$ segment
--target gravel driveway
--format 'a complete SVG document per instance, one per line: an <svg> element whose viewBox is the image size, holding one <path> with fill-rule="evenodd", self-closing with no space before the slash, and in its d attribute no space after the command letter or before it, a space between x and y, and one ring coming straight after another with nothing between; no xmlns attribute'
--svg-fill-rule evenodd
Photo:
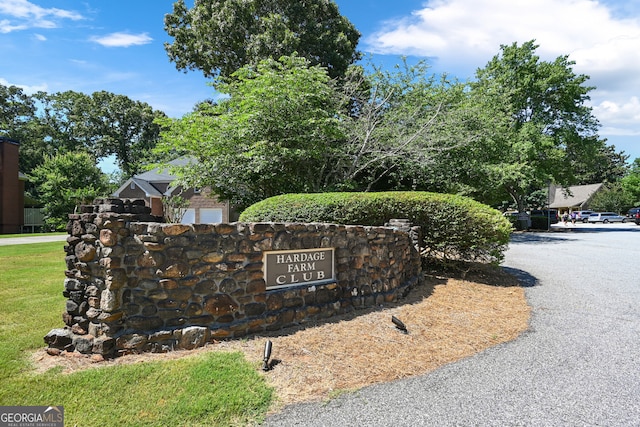
<svg viewBox="0 0 640 427"><path fill-rule="evenodd" d="M267 419L265 425L280 426L640 426L640 227L633 224L592 225L562 232L515 234L503 266L520 277L532 310L530 330L514 341L493 348L424 376L366 388L323 403L293 405Z"/></svg>

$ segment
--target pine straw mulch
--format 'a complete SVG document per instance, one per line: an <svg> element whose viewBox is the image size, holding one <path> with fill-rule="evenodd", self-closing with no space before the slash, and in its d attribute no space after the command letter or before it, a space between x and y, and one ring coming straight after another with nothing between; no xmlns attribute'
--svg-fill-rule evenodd
<svg viewBox="0 0 640 427"><path fill-rule="evenodd" d="M413 289L407 297L398 302L374 309L361 310L333 318L322 323L307 324L273 334L218 342L196 350L154 354L128 355L105 360L98 356L88 356L71 353L56 357L41 350L34 355L36 370L41 372L56 366L63 366L63 373L87 368L155 360L168 360L208 351L241 351L250 362L260 369L266 340L272 340L271 370L264 374L268 383L276 390L278 407L299 402L326 399L343 392L357 389L369 385L427 373L445 364L467 357L490 347L512 340L527 329L530 312L522 289L516 278L499 269L486 266L474 266L469 269L425 273L426 283ZM403 334L390 322L393 314L407 326L408 334Z"/></svg>

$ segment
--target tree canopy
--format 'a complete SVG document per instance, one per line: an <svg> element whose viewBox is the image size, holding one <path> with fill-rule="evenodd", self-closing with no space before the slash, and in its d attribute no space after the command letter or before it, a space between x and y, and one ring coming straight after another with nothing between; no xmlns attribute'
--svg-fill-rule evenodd
<svg viewBox="0 0 640 427"><path fill-rule="evenodd" d="M575 74L572 69L573 62L566 56L560 56L551 62L541 61L535 52L538 47L532 40L519 46L515 43L501 46L501 51L483 68L476 70L476 81L471 83L471 101L481 106L485 113L486 129L482 143L476 146L474 157L479 167L473 169L469 177L471 182L504 191L512 198L520 211L525 209L527 195L536 189L543 188L549 180L562 185L571 185L575 179L570 160L583 159L589 155L593 156L603 144L597 137L598 123L586 103L590 91L595 88L586 85L589 76Z"/></svg>
<svg viewBox="0 0 640 427"><path fill-rule="evenodd" d="M144 165L151 162L150 156L152 148L157 144L160 128L154 121L158 118L165 117L164 113L143 102L132 100L125 96L103 91L96 92L90 95L72 91L52 93L39 92L31 96L21 95L21 109L14 105L10 134L20 142L20 168L25 174L42 164L47 156L58 154L83 151L88 153L97 161L113 154L125 177L129 177L143 170ZM0 91L11 90L17 94L15 87L6 88L0 85ZM39 105L39 109L34 108L35 102ZM11 116L7 114L7 124Z"/></svg>
<svg viewBox="0 0 640 427"><path fill-rule="evenodd" d="M34 101L31 97L24 93L22 89L16 86L5 86L0 83L0 136L21 141L29 136L31 129L31 124L35 115L36 109Z"/></svg>
<svg viewBox="0 0 640 427"><path fill-rule="evenodd" d="M44 184L45 179L57 186L72 185L61 180L59 171L76 162L92 176L89 163L114 155L126 179L158 160L187 155L199 160L174 171L188 188L210 186L216 195L240 208L277 194L337 191L421 190L464 194L496 207L509 197L521 211L544 199L542 190L550 182L566 186L608 181L611 192L624 191L626 199L615 199L619 205L639 200L637 171L627 174L626 156L597 135L599 125L588 105L588 76L575 74L567 55L549 62L539 60L535 41L501 46L499 54L476 72L476 80L466 84L432 73L423 61L409 67L406 61L392 70L378 67L348 66L360 55L354 50L359 34L338 12L333 1L235 0L196 0L191 11L179 0L165 23L175 31L174 58L179 69L198 68L214 78L214 88L223 98L198 103L190 114L174 120L146 104L102 90L89 95L70 91L51 94L41 92L29 97L17 87L0 85L0 134L20 140L20 171L33 175L44 200L53 189ZM77 199L102 187L87 187L62 196ZM232 23L237 26L226 38L215 32ZM329 55L337 40L346 37L351 41ZM327 38L317 32L316 23L326 24ZM275 58L278 51L293 53ZM71 154L85 157L70 160Z"/></svg>
<svg viewBox="0 0 640 427"><path fill-rule="evenodd" d="M256 64L266 58L276 59L295 53L306 58L314 65L321 65L328 70L331 77L344 75L349 65L361 57L356 48L360 34L350 21L339 13L337 5L331 0L196 0L190 10L183 0L177 0L173 6L173 13L165 15L165 30L174 41L164 46L171 61L175 63L178 70L200 70L208 77L228 77L237 70L248 64Z"/></svg>
<svg viewBox="0 0 640 427"><path fill-rule="evenodd" d="M76 206L89 203L96 197L104 195L110 188L105 176L96 165L95 160L87 152L68 152L47 157L43 164L35 168L29 177L37 187L40 201L44 204L45 222L51 230L63 230L68 221L67 215L74 212Z"/></svg>
<svg viewBox="0 0 640 427"><path fill-rule="evenodd" d="M636 158L632 164L627 174L620 181L620 185L622 190L627 196L629 204L626 208L636 207L640 206L640 158Z"/></svg>
<svg viewBox="0 0 640 427"><path fill-rule="evenodd" d="M422 60L413 66L404 61L392 70L385 70L372 65L370 74L349 74L345 85L341 86L343 99L343 123L346 137L338 163L341 168L338 188L352 190L407 190L416 189L436 191L449 187L452 177L445 174L440 166L448 155L457 150L462 151L477 137L475 126L475 112L466 108L465 85L444 76L437 76L429 72L429 68Z"/></svg>
<svg viewBox="0 0 640 427"><path fill-rule="evenodd" d="M164 121L168 129L163 135L161 150L193 155L198 161L187 166L182 172L183 179L191 186L210 185L218 195L239 205L245 206L268 197L286 192L308 192L323 191L334 150L338 149L336 142L342 140L342 130L338 118L338 100L325 70L318 66L309 67L307 59L295 57L284 57L279 61L269 59L261 61L256 68L247 66L237 71L229 83L218 82L216 89L230 96L217 104L201 104L200 109L178 120Z"/></svg>
<svg viewBox="0 0 640 427"><path fill-rule="evenodd" d="M155 160L150 157L159 137L160 125L154 121L166 115L145 103L132 100L125 96L102 91L89 95L72 91L53 93L39 92L33 95L27 95L18 87L0 85L0 135L15 139L20 143L19 170L29 177L24 190L30 197L43 205L49 228L59 228L66 223L66 217L81 200L88 201L95 197L110 194L109 179L97 166L98 160L114 155L125 178L142 171L145 166Z"/></svg>
<svg viewBox="0 0 640 427"><path fill-rule="evenodd" d="M163 151L191 155L199 161L178 170L186 186L210 186L222 198L240 206L245 206L271 196L287 193L303 193L339 190L424 189L428 170L437 155L468 143L471 135L468 116L459 108L465 98L463 86L427 76L424 65L400 68L395 72L377 72L369 76L357 72L346 77L339 85L330 79L325 69L297 56L285 56L278 61L267 59L254 66L247 65L233 74L229 82L216 84L216 89L229 95L218 104L202 104L199 110L178 120L166 120L161 146Z"/></svg>
<svg viewBox="0 0 640 427"><path fill-rule="evenodd" d="M144 170L144 166L152 162L151 154L159 139L160 126L154 121L167 116L162 112L154 109L148 104L140 101L135 101L123 95L119 95L104 91L92 93L90 109L85 112L90 128L90 135L95 138L93 148L97 158L103 158L111 155L115 155L117 162L125 177L130 177Z"/></svg>

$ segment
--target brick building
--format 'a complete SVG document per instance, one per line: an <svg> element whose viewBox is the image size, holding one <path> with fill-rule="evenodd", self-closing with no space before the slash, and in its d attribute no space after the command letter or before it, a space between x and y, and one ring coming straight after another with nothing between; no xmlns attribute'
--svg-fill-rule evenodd
<svg viewBox="0 0 640 427"><path fill-rule="evenodd" d="M0 234L6 234L21 233L24 222L24 179L19 172L19 142L0 136Z"/></svg>
<svg viewBox="0 0 640 427"><path fill-rule="evenodd" d="M172 185L176 178L168 169L158 168L136 175L125 182L112 196L124 199L144 199L146 204L152 208L152 215L163 216L163 198L179 195L189 202L181 222L186 223L217 223L234 221L237 216L230 207L228 203L218 201L208 188L199 189L195 188L186 189ZM184 166L191 160L187 157L182 157L169 162L169 166Z"/></svg>

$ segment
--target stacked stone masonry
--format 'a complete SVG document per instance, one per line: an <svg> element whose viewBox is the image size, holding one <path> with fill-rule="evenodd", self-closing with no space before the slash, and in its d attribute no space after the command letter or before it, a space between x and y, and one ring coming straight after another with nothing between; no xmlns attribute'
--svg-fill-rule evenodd
<svg viewBox="0 0 640 427"><path fill-rule="evenodd" d="M94 205L83 207L82 213L69 216L64 293L67 301L63 319L66 327L52 330L45 338L49 348L110 356L131 352L158 352L199 347L212 340L278 330L287 327L397 300L421 281L421 260L412 234L397 227L371 227L328 224L271 223L169 224L152 215L142 200L98 199ZM334 248L335 280L326 283L267 290L263 270L264 251L308 249L312 248Z"/></svg>

